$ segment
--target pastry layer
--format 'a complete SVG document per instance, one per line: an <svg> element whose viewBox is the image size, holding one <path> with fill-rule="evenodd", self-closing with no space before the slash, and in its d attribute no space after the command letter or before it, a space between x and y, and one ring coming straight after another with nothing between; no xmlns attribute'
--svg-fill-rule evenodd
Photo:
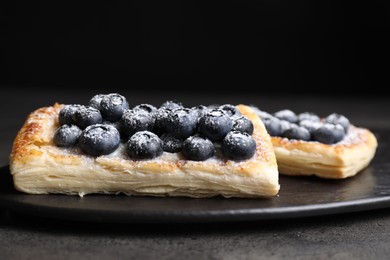
<svg viewBox="0 0 390 260"><path fill-rule="evenodd" d="M248 106L241 104L237 106L243 115L251 119L254 125L253 137L257 146L255 154L251 159L239 162L225 159L218 153L213 157L205 161L194 161L186 160L180 153L174 154L165 152L162 156L149 160L132 160L126 155L123 143L114 153L104 156L94 157L82 154L78 148L59 148L53 144L53 135L58 126L58 114L63 105L57 104L38 109L30 114L14 140L13 148L10 158L10 170L13 177L15 188L20 191L33 194L43 194L54 193L78 195L82 196L86 194L95 193L162 196L186 196L198 198L220 195L227 197L268 197L275 196L279 190L278 167L271 139L258 115Z"/></svg>
<svg viewBox="0 0 390 260"><path fill-rule="evenodd" d="M346 136L341 142L331 145L310 141L290 140L286 138L276 137L271 137L278 164L280 174L300 176L301 175L315 175L319 177L331 179L341 179L353 176L362 170L370 163L374 156L378 145L377 140L373 133L367 129L358 127L351 125Z"/></svg>

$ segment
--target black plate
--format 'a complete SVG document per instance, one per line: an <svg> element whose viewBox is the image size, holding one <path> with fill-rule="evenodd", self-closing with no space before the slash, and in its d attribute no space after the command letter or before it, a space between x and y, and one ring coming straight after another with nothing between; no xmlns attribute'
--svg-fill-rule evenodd
<svg viewBox="0 0 390 260"><path fill-rule="evenodd" d="M385 130L375 132L379 142L377 153L370 166L352 178L341 180L327 180L314 177L296 177L280 176L281 189L279 195L270 199L261 199L213 198L203 199L181 198L131 197L123 195L88 195L84 197L61 195L31 195L20 193L13 188L12 178L9 172L8 166L0 168L0 205L8 209L23 213L46 217L79 221L100 222L131 223L165 223L246 221L295 218L353 212L382 208L390 206L390 156L388 145L390 135Z"/></svg>

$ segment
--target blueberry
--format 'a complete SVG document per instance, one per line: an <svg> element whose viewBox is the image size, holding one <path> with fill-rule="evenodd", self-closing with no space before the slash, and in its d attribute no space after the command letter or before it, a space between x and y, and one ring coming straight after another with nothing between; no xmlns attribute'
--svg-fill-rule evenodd
<svg viewBox="0 0 390 260"><path fill-rule="evenodd" d="M219 108L226 112L229 116L233 118L236 117L240 116L242 115L238 108L235 106L231 104L224 104L217 107Z"/></svg>
<svg viewBox="0 0 390 260"><path fill-rule="evenodd" d="M294 123L290 123L289 121L284 120L280 120L281 130L281 134L288 129L295 127L299 126L298 125Z"/></svg>
<svg viewBox="0 0 390 260"><path fill-rule="evenodd" d="M125 97L117 93L112 93L104 96L101 101L100 106L100 110L103 117L105 119L112 122L118 121L122 116L125 110L129 109L129 105Z"/></svg>
<svg viewBox="0 0 390 260"><path fill-rule="evenodd" d="M286 130L282 133L282 136L289 139L301 140L306 141L310 141L311 139L311 135L309 131L305 128L300 126L295 126L297 127L292 127Z"/></svg>
<svg viewBox="0 0 390 260"><path fill-rule="evenodd" d="M172 110L180 108L183 108L184 107L182 103L175 100L168 100L164 102L160 105L160 108L166 108Z"/></svg>
<svg viewBox="0 0 390 260"><path fill-rule="evenodd" d="M243 132L235 131L230 131L225 137L222 142L221 149L223 155L230 159L235 160L243 160L251 158L255 154L256 150L256 143L252 136L247 133Z"/></svg>
<svg viewBox="0 0 390 260"><path fill-rule="evenodd" d="M58 118L59 120L60 125L69 124L75 124L74 116L75 112L83 105L75 104L69 104L71 105L66 105L60 110Z"/></svg>
<svg viewBox="0 0 390 260"><path fill-rule="evenodd" d="M320 117L316 114L311 112L303 112L299 114L298 115L298 121L300 122L304 120L309 120L311 121L318 122L320 121Z"/></svg>
<svg viewBox="0 0 390 260"><path fill-rule="evenodd" d="M196 132L197 128L198 116L196 112L188 108L178 108L171 112L168 116L168 120L165 126L167 131L168 132L177 138L186 138L192 135Z"/></svg>
<svg viewBox="0 0 390 260"><path fill-rule="evenodd" d="M88 106L82 106L78 108L74 114L74 118L75 124L81 128L81 129L85 129L88 125L98 124L102 123L102 116L99 110L95 108Z"/></svg>
<svg viewBox="0 0 390 260"><path fill-rule="evenodd" d="M162 107L164 108L161 108L157 109L157 111L153 113L154 119L154 121L153 132L159 135L164 134L162 133L166 132L166 126L168 123L168 118L171 111L170 109Z"/></svg>
<svg viewBox="0 0 390 260"><path fill-rule="evenodd" d="M121 128L122 126L120 121L113 122L107 121L103 121L102 124L107 124L112 126L116 128L119 132L120 134L122 130Z"/></svg>
<svg viewBox="0 0 390 260"><path fill-rule="evenodd" d="M107 96L107 94L97 94L95 95L91 98L89 102L89 106L93 107L100 110L101 104L101 100L102 102L103 97Z"/></svg>
<svg viewBox="0 0 390 260"><path fill-rule="evenodd" d="M210 108L204 105L200 105L196 106L190 108L197 113L198 117L200 117L206 113L210 110Z"/></svg>
<svg viewBox="0 0 390 260"><path fill-rule="evenodd" d="M160 138L163 142L163 150L167 152L174 153L176 153L182 150L183 140L179 138L177 138L166 132L161 135Z"/></svg>
<svg viewBox="0 0 390 260"><path fill-rule="evenodd" d="M325 124L314 131L312 139L319 142L326 144L333 144L338 142L344 139L345 135L345 132L343 126L339 124L334 125L336 124L325 123Z"/></svg>
<svg viewBox="0 0 390 260"><path fill-rule="evenodd" d="M79 141L79 146L84 153L90 155L95 156L106 155L111 153L117 149L120 143L120 135L117 129L111 125L103 124L95 124L89 126L85 129L83 131L80 136Z"/></svg>
<svg viewBox="0 0 390 260"><path fill-rule="evenodd" d="M71 125L65 124L56 129L53 140L56 145L60 147L70 147L74 146L78 143L79 137L82 132L82 131L78 126L74 125Z"/></svg>
<svg viewBox="0 0 390 260"><path fill-rule="evenodd" d="M263 120L263 119L273 117L270 113L260 110L258 107L252 105L251 107L252 109L255 113L256 114Z"/></svg>
<svg viewBox="0 0 390 260"><path fill-rule="evenodd" d="M244 132L246 132L251 135L253 134L254 128L253 122L248 118L244 116L240 116L233 119L233 125L232 130Z"/></svg>
<svg viewBox="0 0 390 260"><path fill-rule="evenodd" d="M291 123L297 123L298 121L298 117L294 111L287 109L283 109L285 110L280 110L274 113L275 114L273 115L282 120L285 120Z"/></svg>
<svg viewBox="0 0 390 260"><path fill-rule="evenodd" d="M350 125L349 119L343 115L335 113L332 113L325 118L325 122L333 124L340 124L344 129L344 130L346 134Z"/></svg>
<svg viewBox="0 0 390 260"><path fill-rule="evenodd" d="M122 135L126 138L129 137L139 131L144 131L146 130L151 131L153 128L154 123L154 119L151 114L143 110L126 110L123 114L123 115L120 121L121 125L121 131Z"/></svg>
<svg viewBox="0 0 390 260"><path fill-rule="evenodd" d="M162 155L163 151L163 141L155 134L149 131L139 131L130 137L126 144L126 151L130 158L135 159L152 159Z"/></svg>
<svg viewBox="0 0 390 260"><path fill-rule="evenodd" d="M299 122L299 126L306 128L310 133L311 134L318 128L324 124L320 121L314 121L309 119L305 119Z"/></svg>
<svg viewBox="0 0 390 260"><path fill-rule="evenodd" d="M281 136L282 132L282 127L281 122L282 121L277 118L272 116L270 117L266 117L262 118L262 122L263 122L267 131L270 136Z"/></svg>
<svg viewBox="0 0 390 260"><path fill-rule="evenodd" d="M202 161L206 160L214 155L215 151L214 144L208 138L197 135L195 135L187 138L183 143L182 152L185 157L190 160L201 161Z"/></svg>
<svg viewBox="0 0 390 260"><path fill-rule="evenodd" d="M227 133L231 131L233 123L231 118L224 110L217 108L211 110L199 118L198 123L198 132L208 138L212 141L216 141L221 140L225 137Z"/></svg>
<svg viewBox="0 0 390 260"><path fill-rule="evenodd" d="M137 105L131 109L135 111L139 110L143 110L149 113L153 113L157 111L157 108L154 106L150 104L149 104L146 103Z"/></svg>

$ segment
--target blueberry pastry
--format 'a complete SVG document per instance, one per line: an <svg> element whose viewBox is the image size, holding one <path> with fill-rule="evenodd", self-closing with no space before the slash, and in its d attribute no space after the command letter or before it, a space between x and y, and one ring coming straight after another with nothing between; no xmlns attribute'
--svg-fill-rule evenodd
<svg viewBox="0 0 390 260"><path fill-rule="evenodd" d="M265 198L277 195L280 187L277 163L270 137L262 121L250 106L240 104L236 106L230 105L185 107L182 103L175 101L167 101L159 106L148 104L132 104L123 96L116 93L97 94L83 104L56 104L38 109L30 114L15 138L10 158L10 169L16 190L31 194L48 194L52 193L84 196L92 193L115 194L123 194L137 196L184 196L198 198L217 196L233 197Z"/></svg>
<svg viewBox="0 0 390 260"><path fill-rule="evenodd" d="M322 117L312 112L304 112L298 114L291 110L285 109L272 113L260 110L257 106L250 106L263 122L269 134L270 134L276 157L280 174L299 176L315 175L322 178L333 179L342 179L353 176L365 168L371 161L375 154L378 143L376 137L369 129L358 127L350 123L349 119L343 115L335 113Z"/></svg>

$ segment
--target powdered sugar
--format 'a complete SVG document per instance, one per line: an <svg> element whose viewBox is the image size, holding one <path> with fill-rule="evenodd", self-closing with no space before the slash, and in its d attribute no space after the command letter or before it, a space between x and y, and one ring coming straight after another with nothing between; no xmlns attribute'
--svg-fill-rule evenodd
<svg viewBox="0 0 390 260"><path fill-rule="evenodd" d="M79 117L84 119L88 119L88 120L93 118L97 115L95 114L100 114L99 110L93 107L87 106L82 106L74 113L76 113L76 117Z"/></svg>
<svg viewBox="0 0 390 260"><path fill-rule="evenodd" d="M359 143L365 141L365 131L363 128L359 128L352 125L350 125L347 133L343 140L339 142L336 144L334 145L343 145L354 144Z"/></svg>
<svg viewBox="0 0 390 260"><path fill-rule="evenodd" d="M104 124L96 124L89 126L82 132L83 138L89 139L91 143L96 144L100 143L104 140L106 139L110 139L119 137L119 133L117 129L114 127L110 125Z"/></svg>

